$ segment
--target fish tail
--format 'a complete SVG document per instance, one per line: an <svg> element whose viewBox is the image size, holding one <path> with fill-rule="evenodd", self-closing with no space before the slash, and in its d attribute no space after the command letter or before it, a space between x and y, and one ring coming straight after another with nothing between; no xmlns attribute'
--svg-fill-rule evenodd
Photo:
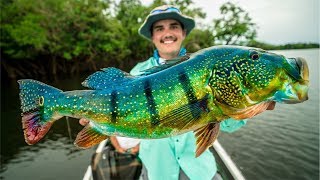
<svg viewBox="0 0 320 180"><path fill-rule="evenodd" d="M53 122L62 117L53 117L53 112L51 111L45 110L45 97L51 96L49 94L61 93L62 91L53 87L40 82L35 80L28 79L18 80L20 91L19 96L20 96L22 115L21 113L22 119L22 127L24 131L24 135L26 143L30 145L34 144L41 140L49 130Z"/></svg>

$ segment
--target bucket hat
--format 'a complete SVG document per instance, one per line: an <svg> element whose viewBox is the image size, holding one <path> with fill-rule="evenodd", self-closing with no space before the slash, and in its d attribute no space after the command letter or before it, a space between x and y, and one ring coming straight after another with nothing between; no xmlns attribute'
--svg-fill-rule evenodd
<svg viewBox="0 0 320 180"><path fill-rule="evenodd" d="M151 31L152 25L156 22L160 20L167 19L174 19L180 22L183 26L186 31L186 35L188 35L195 26L195 21L190 17L182 14L180 10L176 7L171 5L163 5L153 9L150 13L146 18L144 22L139 29L139 34L149 40L151 40Z"/></svg>

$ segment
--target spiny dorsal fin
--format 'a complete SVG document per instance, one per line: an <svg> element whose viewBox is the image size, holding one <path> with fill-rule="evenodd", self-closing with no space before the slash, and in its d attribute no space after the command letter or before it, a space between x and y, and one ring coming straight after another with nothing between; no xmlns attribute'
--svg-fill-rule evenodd
<svg viewBox="0 0 320 180"><path fill-rule="evenodd" d="M176 57L178 58L174 58L166 61L166 64L174 64L172 65L180 63L189 59L191 54L189 53L185 54L187 55Z"/></svg>
<svg viewBox="0 0 320 180"><path fill-rule="evenodd" d="M82 83L83 86L94 89L108 89L112 88L117 85L118 86L128 82L135 78L135 77L130 75L130 74L120 70L116 68L111 67L109 68L105 68L91 75L84 81Z"/></svg>
<svg viewBox="0 0 320 180"><path fill-rule="evenodd" d="M196 157L200 156L207 148L211 146L218 136L220 127L220 123L211 123L196 130L195 129L196 142L197 146L196 153Z"/></svg>
<svg viewBox="0 0 320 180"><path fill-rule="evenodd" d="M142 75L147 75L155 73L171 67L175 65L185 61L189 59L190 58L190 54L185 54L187 55L176 57L178 58L169 59L171 60L166 60L166 63L158 66L155 66L151 68L141 71L142 73L143 71Z"/></svg>

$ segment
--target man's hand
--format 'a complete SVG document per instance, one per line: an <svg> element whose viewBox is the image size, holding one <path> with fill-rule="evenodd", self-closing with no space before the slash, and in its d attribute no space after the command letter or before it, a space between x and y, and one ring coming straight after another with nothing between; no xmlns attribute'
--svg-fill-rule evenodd
<svg viewBox="0 0 320 180"><path fill-rule="evenodd" d="M123 154L126 153L126 150L120 147L114 149L116 150L116 151Z"/></svg>
<svg viewBox="0 0 320 180"><path fill-rule="evenodd" d="M139 151L139 144L137 145L136 146L131 148L130 151L131 154L136 155Z"/></svg>
<svg viewBox="0 0 320 180"><path fill-rule="evenodd" d="M83 126L86 126L90 121L86 119L82 118L79 120L79 124Z"/></svg>
<svg viewBox="0 0 320 180"><path fill-rule="evenodd" d="M116 137L115 136L111 136L110 139L111 142L116 151L123 154L124 153L126 153L127 149L122 148L119 143Z"/></svg>

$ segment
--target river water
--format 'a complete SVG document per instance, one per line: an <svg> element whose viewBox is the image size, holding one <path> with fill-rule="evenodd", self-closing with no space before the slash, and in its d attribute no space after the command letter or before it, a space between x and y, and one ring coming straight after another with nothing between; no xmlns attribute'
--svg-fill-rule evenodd
<svg viewBox="0 0 320 180"><path fill-rule="evenodd" d="M275 110L265 112L248 121L247 125L236 132L232 133L220 133L219 140L231 157L236 163L246 178L250 180L289 179L305 180L315 179L319 179L319 59L319 49L276 51L278 53L291 57L295 57L299 56L307 59L310 73L310 83L309 100L303 103L290 105L284 104L277 104ZM36 145L30 146L25 143L21 128L20 103L18 97L18 86L16 82L7 82L1 86L1 160L0 179L21 180L32 180L36 179L53 180L58 179L77 180L82 178L87 167L90 162L94 148L83 150L77 149L73 144L76 135L82 128L75 119L69 118L70 119L63 118L55 123L45 138ZM86 77L79 77L68 80L47 81L47 83L61 89L66 90L82 89L80 83Z"/></svg>

